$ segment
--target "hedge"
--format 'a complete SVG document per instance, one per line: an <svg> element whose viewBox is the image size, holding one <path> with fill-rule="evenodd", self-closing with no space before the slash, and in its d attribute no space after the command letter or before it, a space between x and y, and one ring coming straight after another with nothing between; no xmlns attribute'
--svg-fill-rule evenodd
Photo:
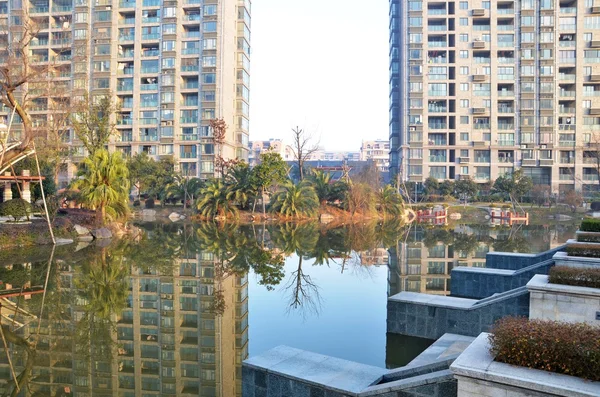
<svg viewBox="0 0 600 397"><path fill-rule="evenodd" d="M600 234L598 234L590 232L579 232L581 233L577 233L577 241L580 242L600 243Z"/></svg>
<svg viewBox="0 0 600 397"><path fill-rule="evenodd" d="M29 219L33 212L33 207L30 203L23 199L17 198L19 199L13 199L0 203L0 216L9 216L13 217L15 221L25 218Z"/></svg>
<svg viewBox="0 0 600 397"><path fill-rule="evenodd" d="M600 219L594 218L584 218L580 226L580 231L587 232L600 232Z"/></svg>
<svg viewBox="0 0 600 397"><path fill-rule="evenodd" d="M566 251L568 256L589 257L600 258L600 245L596 244L588 243L573 243L567 245Z"/></svg>
<svg viewBox="0 0 600 397"><path fill-rule="evenodd" d="M600 269L580 268L576 268L564 266L555 266L550 269L549 276L549 282L555 284L578 286L594 288L600 288Z"/></svg>
<svg viewBox="0 0 600 397"><path fill-rule="evenodd" d="M565 374L594 381L600 381L600 327L596 327L583 323L568 323L538 320L529 320L525 318L506 317L498 321L492 329L490 337L491 351L497 361L509 364L552 372Z"/></svg>

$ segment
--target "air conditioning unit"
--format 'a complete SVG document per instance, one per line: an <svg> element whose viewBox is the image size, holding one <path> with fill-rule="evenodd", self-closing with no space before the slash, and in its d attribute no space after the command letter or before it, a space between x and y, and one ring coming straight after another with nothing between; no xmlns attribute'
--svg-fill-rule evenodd
<svg viewBox="0 0 600 397"><path fill-rule="evenodd" d="M527 145L523 144L519 147L521 147L521 149L526 149L527 147Z"/></svg>
<svg viewBox="0 0 600 397"><path fill-rule="evenodd" d="M543 144L541 145L540 146L541 149L546 149L546 144Z"/></svg>

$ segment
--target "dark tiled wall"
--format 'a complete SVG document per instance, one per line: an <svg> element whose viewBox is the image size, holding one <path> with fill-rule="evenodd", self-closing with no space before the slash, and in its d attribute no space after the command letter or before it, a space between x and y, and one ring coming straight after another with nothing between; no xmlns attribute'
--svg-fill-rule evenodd
<svg viewBox="0 0 600 397"><path fill-rule="evenodd" d="M302 382L296 379L292 379L270 373L243 365L242 368L242 397L348 397L348 396L329 390Z"/></svg>
<svg viewBox="0 0 600 397"><path fill-rule="evenodd" d="M486 255L486 268L490 268L510 270L517 270L551 259L555 253L564 250L564 246L562 246L557 248L534 255L529 254L517 255L519 254L501 253L492 252Z"/></svg>
<svg viewBox="0 0 600 397"><path fill-rule="evenodd" d="M535 274L541 274L548 275L549 269L553 266L553 262L545 263L533 269L523 272L511 275L497 274L487 272L481 273L470 271L461 271L454 268L451 274L451 296L477 299L482 299L493 295L493 294L506 292L510 290L525 286Z"/></svg>
<svg viewBox="0 0 600 397"><path fill-rule="evenodd" d="M389 300L387 307L387 332L432 339L438 339L445 333L452 333L469 336L477 336L482 332L487 332L497 319L507 316L529 316L529 293L525 292L520 295L511 297L479 307L475 307L469 310L440 307Z"/></svg>

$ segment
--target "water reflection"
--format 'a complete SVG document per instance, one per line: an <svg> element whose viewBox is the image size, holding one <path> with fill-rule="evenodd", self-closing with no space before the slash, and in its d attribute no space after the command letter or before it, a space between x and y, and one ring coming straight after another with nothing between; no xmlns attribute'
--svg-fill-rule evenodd
<svg viewBox="0 0 600 397"><path fill-rule="evenodd" d="M115 243L105 247L60 247L54 252L45 248L0 254L0 290L2 329L11 356L0 352L0 393L9 396L25 395L40 396L101 395L138 396L166 395L241 396L241 362L249 355L249 274L257 279L253 286L260 289L260 319L278 333L257 333L253 342L260 354L277 337L285 344L381 366L393 366L405 364L430 342L399 340L385 336L385 296L401 290L447 293L450 270L455 266L484 266L487 251L502 249L540 251L566 240L576 229L528 227L517 229L490 229L482 227L436 228L405 228L396 222L362 224L332 229L313 223L273 225L144 225L146 233L140 241ZM364 323L373 333L353 334ZM292 335L281 331L291 323L297 332ZM349 308L349 297L359 297ZM372 281L382 275L382 285ZM362 337L364 349L355 344Z"/></svg>
<svg viewBox="0 0 600 397"><path fill-rule="evenodd" d="M560 246L573 236L578 226L574 224L554 224L552 225L515 225L511 227L498 227L492 228L486 225L465 225L453 228L415 227L408 231L405 239L400 241L390 249L390 260L389 295L404 291L446 295L450 294L450 275L453 268L458 266L485 267L487 252L508 252L539 253Z"/></svg>

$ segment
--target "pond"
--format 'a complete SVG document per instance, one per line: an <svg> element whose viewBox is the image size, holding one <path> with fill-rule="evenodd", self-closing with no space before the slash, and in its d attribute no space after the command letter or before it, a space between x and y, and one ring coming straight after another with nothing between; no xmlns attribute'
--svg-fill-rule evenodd
<svg viewBox="0 0 600 397"><path fill-rule="evenodd" d="M419 338L386 334L386 297L401 291L449 294L449 273L454 266L485 266L485 254L490 251L540 252L559 245L573 236L577 225L522 226L518 227L461 226L453 228L403 227L394 222L328 228L312 223L302 224L232 226L143 223L145 237L135 242L114 242L105 247L87 246L34 249L0 253L0 289L3 332L9 346L11 364L5 352L0 353L0 392L16 395L10 366L31 395L108 395L131 396L172 395L241 396L241 361L281 344L381 367L398 367L406 364L433 342Z"/></svg>

